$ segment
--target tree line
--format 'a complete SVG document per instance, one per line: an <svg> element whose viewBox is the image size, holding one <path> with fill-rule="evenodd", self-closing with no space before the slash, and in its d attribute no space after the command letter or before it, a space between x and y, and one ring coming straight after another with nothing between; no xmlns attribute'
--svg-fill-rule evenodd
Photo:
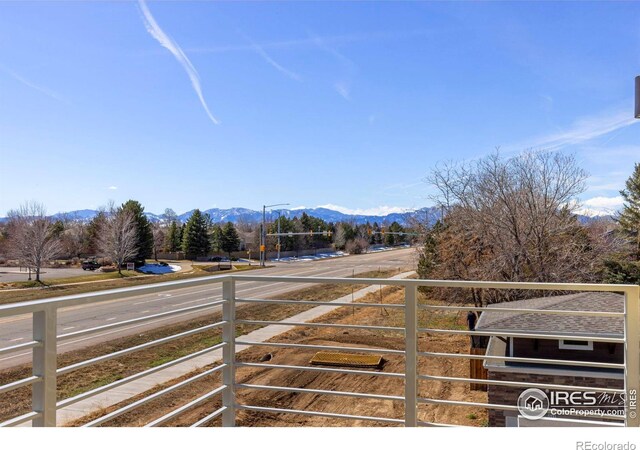
<svg viewBox="0 0 640 450"><path fill-rule="evenodd" d="M118 206L112 203L100 209L96 216L86 223L70 216L63 216L56 220L47 215L44 205L34 202L28 202L8 214L8 221L0 230L0 255L15 259L23 266L33 268L37 281L40 281L40 268L49 261L60 258L102 257L116 265L120 274L122 266L128 262L134 262L138 267L148 258L158 259L158 254L168 252L182 252L187 259L194 259L212 254L226 253L231 259L232 253L240 250L243 246L257 252L260 239L260 224L241 222L214 223L209 215L196 209L184 224L172 209L166 209L159 222L151 222L144 213L144 208L138 201L130 200ZM298 218L279 217L281 233L304 233L290 236L281 236L281 251L294 251L332 247L352 253L365 252L369 246L378 244L395 245L407 241L406 236L384 234L385 228L377 224L331 223L304 213ZM270 236L267 240L267 251L277 250L277 237ZM393 221L386 231L404 232L405 228ZM267 233L277 233L278 221L268 223ZM311 232L327 232L323 235L311 235Z"/></svg>
<svg viewBox="0 0 640 450"><path fill-rule="evenodd" d="M449 163L438 166L426 179L438 193L432 198L445 214L433 226L425 227L423 243L419 251L418 272L421 278L435 279L557 283L561 282L618 283L640 283L640 163L636 165L621 194L625 201L622 211L612 219L606 218L580 222L578 196L585 192L588 174L579 167L574 157L555 152L531 151L506 159L497 152L485 158L467 163ZM529 296L549 295L549 292L535 292L499 290L456 289L452 290L433 290L434 294L448 300L469 301L479 306L491 303L519 299Z"/></svg>

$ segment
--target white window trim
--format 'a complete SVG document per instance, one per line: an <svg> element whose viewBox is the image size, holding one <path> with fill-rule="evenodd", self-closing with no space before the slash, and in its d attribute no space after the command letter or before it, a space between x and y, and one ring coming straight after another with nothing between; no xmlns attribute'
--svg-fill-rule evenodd
<svg viewBox="0 0 640 450"><path fill-rule="evenodd" d="M575 350L592 351L593 349L593 341L581 341L587 343L587 345L581 345L565 344L565 340L559 340L559 349ZM577 339L572 339L569 341L575 340L579 340Z"/></svg>

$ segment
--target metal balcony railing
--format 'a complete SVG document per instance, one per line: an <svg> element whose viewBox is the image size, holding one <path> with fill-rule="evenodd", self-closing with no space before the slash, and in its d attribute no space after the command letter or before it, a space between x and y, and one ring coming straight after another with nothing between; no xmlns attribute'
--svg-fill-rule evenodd
<svg viewBox="0 0 640 450"><path fill-rule="evenodd" d="M3 394L27 386L32 387L32 411L4 421L0 426L14 426L29 422L34 426L55 426L57 410L221 348L223 356L218 365L94 419L84 426L107 424L119 416L217 372L222 372L220 385L147 424L151 426L166 424L193 408L217 396L221 397L221 407L191 425L196 426L211 424L220 417L222 426L234 426L239 410L359 420L408 426L449 425L420 421L420 405L475 406L496 410L517 411L516 405L494 404L423 397L419 396L419 382L426 381L457 383L476 383L509 387L592 391L610 394L625 394L640 389L640 287L627 285L560 284L454 281L399 279L322 278L239 275L225 275L98 292L0 306L0 319L28 315L32 317L33 335L30 341L0 349L0 355L32 349L32 375L0 386L0 404ZM608 312L500 308L502 312L527 312L592 316L618 317L624 320L623 338L592 336L589 340L624 344L624 364L423 351L418 348L418 336L444 333L484 336L496 335L526 338L554 339L571 339L571 336L514 331L497 333L420 327L418 321L419 310L469 311L483 309L464 306L445 306L418 304L417 288L422 287L528 290L543 291L589 291L624 293L624 313ZM624 389L494 380L483 380L418 373L418 358L474 359L534 364L548 364L624 370ZM57 325L58 310L73 306L95 304L127 296L167 292L175 289L199 286L215 287L222 283L222 300L118 322L69 333L58 334ZM60 401L56 399L57 377L71 372L125 355L214 329L222 329L222 339L220 343ZM57 367L57 344L62 341L156 319L222 308L221 321L62 367ZM248 281L263 283L320 284L344 284L398 286L404 288L404 304L238 298L235 284ZM235 337L238 324L261 326L274 324L301 327L327 327L385 331L404 335L404 350L375 347L327 346L282 342L258 342ZM404 311L404 326L384 326L256 320L238 320L235 308L258 303L276 305L297 305L395 309ZM272 348L294 348L312 351L328 350L398 356L404 359L404 372L399 373L383 371L329 367L275 364L268 362L239 362L236 355L236 346L262 346ZM273 370L300 371L355 376L390 377L404 381L404 392L395 395L374 393L241 383L236 380L236 370L239 366ZM289 409L272 406L242 404L236 394L241 390L275 391L403 402L403 417L379 417L373 411L368 415ZM627 402L624 425L638 427L640 423L634 403L630 398Z"/></svg>

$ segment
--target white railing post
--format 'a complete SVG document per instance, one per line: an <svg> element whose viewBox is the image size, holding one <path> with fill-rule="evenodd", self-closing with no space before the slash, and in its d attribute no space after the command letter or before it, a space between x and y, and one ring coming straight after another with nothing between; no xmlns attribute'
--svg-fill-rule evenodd
<svg viewBox="0 0 640 450"><path fill-rule="evenodd" d="M640 419L638 416L638 395L640 388L640 286L633 289L625 291L625 368L624 387L626 399L626 410L625 425L629 427L636 427L640 426Z"/></svg>
<svg viewBox="0 0 640 450"><path fill-rule="evenodd" d="M226 323L223 326L223 342L226 344L223 349L223 362L226 366L223 370L223 385L227 387L223 392L222 396L223 406L226 408L222 415L222 427L231 427L235 426L235 342L235 281L231 279L223 282L223 298L225 302L223 305L223 319Z"/></svg>
<svg viewBox="0 0 640 450"><path fill-rule="evenodd" d="M405 285L405 427L413 427L417 426L417 286L413 285Z"/></svg>
<svg viewBox="0 0 640 450"><path fill-rule="evenodd" d="M32 355L33 359L32 370L33 375L41 377L41 380L32 385L32 410L41 414L39 418L33 419L33 427L56 427L56 397L57 383L56 379L57 351L56 337L57 333L57 311L55 306L44 310L33 313L33 340L41 342L41 346L33 348Z"/></svg>

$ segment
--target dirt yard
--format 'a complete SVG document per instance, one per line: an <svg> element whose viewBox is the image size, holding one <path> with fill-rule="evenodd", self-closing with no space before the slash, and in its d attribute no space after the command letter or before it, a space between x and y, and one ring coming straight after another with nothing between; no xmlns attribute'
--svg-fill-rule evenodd
<svg viewBox="0 0 640 450"><path fill-rule="evenodd" d="M339 374L260 368L239 367L237 371L237 383L370 393L403 396L404 380L384 376ZM244 389L238 389L239 404L394 418L403 418L403 402L372 399L355 399L350 397ZM404 350L403 335L393 332L352 329L347 331L340 329L299 327L279 336L272 341L308 344L323 344L337 346L377 347ZM109 422L106 426L140 426L201 395L220 385L220 374L216 374L140 407ZM237 424L242 426L395 426L379 422L258 412L242 410L237 413ZM391 309L343 307L322 317L317 321L328 323L404 326L404 318L402 309ZM419 405L419 417L422 421L473 426L485 426L487 422L486 409L477 407L438 405ZM316 351L303 349L290 349L260 346L248 349L239 354L238 360L244 362L259 362L268 352L273 356L267 364L279 364L307 366ZM486 392L470 391L469 384L433 381L420 381L419 390L420 397L478 402L486 402ZM469 361L461 359L419 358L419 373L469 378ZM420 337L419 350L458 353L468 353L468 338L464 336L438 335ZM425 312L420 315L420 325L457 329L465 328L463 314ZM165 425L170 426L188 426L222 406L217 396ZM399 288L385 288L382 293L371 294L361 302L403 303L403 291ZM380 371L390 373L404 373L404 361L402 355L384 355L385 362ZM105 413L121 407L123 403L68 425L79 425ZM176 380L146 393L142 397L180 380ZM218 426L221 419L215 419L208 426Z"/></svg>

